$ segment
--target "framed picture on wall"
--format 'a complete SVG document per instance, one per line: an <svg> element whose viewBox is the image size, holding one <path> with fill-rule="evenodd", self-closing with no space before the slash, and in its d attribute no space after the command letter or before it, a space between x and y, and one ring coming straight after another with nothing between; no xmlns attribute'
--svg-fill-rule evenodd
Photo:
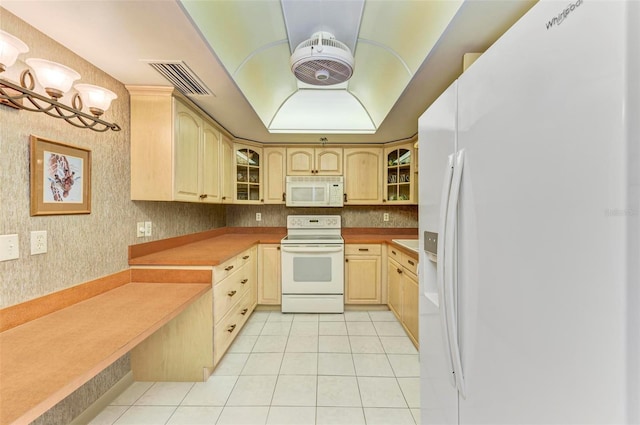
<svg viewBox="0 0 640 425"><path fill-rule="evenodd" d="M86 149L69 145L32 135L30 139L30 188L31 216L69 214L89 214L91 210L91 151Z"/></svg>

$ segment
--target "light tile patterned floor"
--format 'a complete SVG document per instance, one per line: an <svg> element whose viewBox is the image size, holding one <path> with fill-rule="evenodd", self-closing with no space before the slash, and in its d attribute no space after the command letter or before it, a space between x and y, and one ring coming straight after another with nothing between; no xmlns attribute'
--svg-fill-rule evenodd
<svg viewBox="0 0 640 425"><path fill-rule="evenodd" d="M292 424L331 425L388 425L419 424L419 357L417 351L392 313L388 311L348 311L343 314L282 314L278 312L259 311L254 313L208 381L196 383L160 382L155 383L135 382L90 423L95 425L150 424L197 425L201 424L258 425Z"/></svg>

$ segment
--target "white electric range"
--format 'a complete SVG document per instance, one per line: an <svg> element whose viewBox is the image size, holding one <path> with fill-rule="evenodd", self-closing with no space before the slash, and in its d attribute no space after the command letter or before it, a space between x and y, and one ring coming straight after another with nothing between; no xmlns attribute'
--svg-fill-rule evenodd
<svg viewBox="0 0 640 425"><path fill-rule="evenodd" d="M344 313L344 241L341 235L341 217L337 215L292 215L287 217L287 236L281 240L282 300L282 313Z"/></svg>

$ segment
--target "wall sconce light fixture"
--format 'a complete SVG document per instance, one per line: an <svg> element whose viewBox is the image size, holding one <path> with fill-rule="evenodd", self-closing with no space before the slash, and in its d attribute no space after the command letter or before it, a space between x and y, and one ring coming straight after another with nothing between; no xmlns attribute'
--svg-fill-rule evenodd
<svg viewBox="0 0 640 425"><path fill-rule="evenodd" d="M117 98L116 94L104 88L88 84L77 84L73 87L78 91L72 98L71 106L61 103L57 100L72 89L73 83L81 77L77 72L70 68L57 63L42 59L29 58L25 61L31 69L27 69L22 72L19 85L0 77L0 101L4 104L20 109L37 112L43 112L50 116L63 119L74 126L81 128L87 128L100 132L109 130L118 131L122 129L116 124L103 121L100 117L109 107L112 100ZM25 53L29 50L26 44L12 35L0 30L0 74L15 63L19 54ZM34 91L36 79L50 97L49 98ZM82 112L83 106L87 107L90 113ZM34 106L25 105L24 99Z"/></svg>

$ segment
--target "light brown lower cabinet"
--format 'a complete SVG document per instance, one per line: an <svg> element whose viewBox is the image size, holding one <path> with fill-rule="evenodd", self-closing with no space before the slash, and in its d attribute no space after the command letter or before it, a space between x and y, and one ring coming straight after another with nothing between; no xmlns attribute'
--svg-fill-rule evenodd
<svg viewBox="0 0 640 425"><path fill-rule="evenodd" d="M417 275L415 274L417 269L417 260L413 257L399 251L400 250L390 248L389 252L387 273L388 295L388 305L390 309L401 323L415 346L418 348L419 330L419 287Z"/></svg>
<svg viewBox="0 0 640 425"><path fill-rule="evenodd" d="M345 249L345 304L380 304L382 301L382 290L381 267L382 260L380 244L346 244Z"/></svg>
<svg viewBox="0 0 640 425"><path fill-rule="evenodd" d="M257 300L258 304L271 305L281 305L281 253L279 244L260 244L258 248L258 283Z"/></svg>

